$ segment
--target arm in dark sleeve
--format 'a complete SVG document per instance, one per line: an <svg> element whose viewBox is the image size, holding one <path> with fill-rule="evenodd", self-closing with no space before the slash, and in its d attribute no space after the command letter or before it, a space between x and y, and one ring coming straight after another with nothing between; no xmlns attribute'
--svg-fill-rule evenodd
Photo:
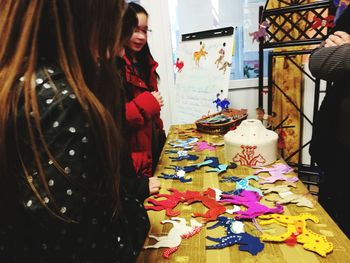
<svg viewBox="0 0 350 263"><path fill-rule="evenodd" d="M134 196L140 200L140 201L144 201L149 195L149 181L148 177L142 176L141 177L137 176L134 166L133 161L131 157L130 150L128 150L127 145L124 145L124 151L125 155L123 157L122 163L121 182L120 182L122 190L128 195Z"/></svg>
<svg viewBox="0 0 350 263"><path fill-rule="evenodd" d="M129 196L133 196L137 198L141 201L143 202L150 195L149 192L149 178L147 177L139 177L141 178L135 177L131 177L128 175L122 176L121 183L122 187Z"/></svg>
<svg viewBox="0 0 350 263"><path fill-rule="evenodd" d="M312 74L316 77L327 81L331 81L345 79L349 78L350 70L350 44L345 44L340 46L334 47L323 47L316 50L311 54L309 63L309 67Z"/></svg>

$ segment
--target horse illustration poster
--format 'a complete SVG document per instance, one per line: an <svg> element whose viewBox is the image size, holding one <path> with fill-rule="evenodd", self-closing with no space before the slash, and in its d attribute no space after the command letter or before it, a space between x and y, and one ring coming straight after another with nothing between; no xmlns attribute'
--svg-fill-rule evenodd
<svg viewBox="0 0 350 263"><path fill-rule="evenodd" d="M226 34L220 35L224 30L219 29L217 30L204 31L214 34L205 38L199 36L197 39L182 41L179 45L177 56L176 73L176 88L173 94L173 105L174 123L178 124L193 123L204 115L216 113L218 110L214 101L217 99L217 95L220 94L221 99L227 98L232 59L233 39L233 28L230 34ZM200 34L192 33L195 35Z"/></svg>

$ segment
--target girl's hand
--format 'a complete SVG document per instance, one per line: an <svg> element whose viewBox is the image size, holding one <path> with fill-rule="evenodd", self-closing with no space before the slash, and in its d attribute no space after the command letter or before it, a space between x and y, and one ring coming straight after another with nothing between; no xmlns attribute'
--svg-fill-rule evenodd
<svg viewBox="0 0 350 263"><path fill-rule="evenodd" d="M155 98L158 102L160 106L160 107L164 106L164 102L162 96L161 97L160 92L159 92L154 91L150 93L155 97Z"/></svg>
<svg viewBox="0 0 350 263"><path fill-rule="evenodd" d="M149 189L150 195L152 195L158 193L159 193L160 187L161 189L160 180L156 177L150 177L149 180Z"/></svg>

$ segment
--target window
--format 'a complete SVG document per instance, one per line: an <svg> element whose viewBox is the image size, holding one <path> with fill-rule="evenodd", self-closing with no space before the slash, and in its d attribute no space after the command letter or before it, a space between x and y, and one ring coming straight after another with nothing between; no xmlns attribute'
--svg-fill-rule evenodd
<svg viewBox="0 0 350 263"><path fill-rule="evenodd" d="M181 35L183 34L220 28L231 26L235 28L234 37L234 44L230 79L256 78L259 72L258 51L258 42L254 40L251 34L259 29L259 6L264 6L267 0L169 0L169 10L172 32L173 59L175 64L178 45L181 40ZM267 63L267 58L263 60ZM263 67L267 70L267 65ZM267 56L267 50L264 55Z"/></svg>

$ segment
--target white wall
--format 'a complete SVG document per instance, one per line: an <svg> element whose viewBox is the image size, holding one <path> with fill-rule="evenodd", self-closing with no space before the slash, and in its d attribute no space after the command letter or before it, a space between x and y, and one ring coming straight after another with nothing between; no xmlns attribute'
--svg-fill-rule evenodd
<svg viewBox="0 0 350 263"><path fill-rule="evenodd" d="M230 107L239 109L243 108L248 110L248 118L256 118L256 109L258 106L258 81L257 77L252 79L231 80L229 88L228 98L231 103ZM264 96L265 101L264 105L267 105L267 95ZM264 86L268 85L267 84L267 80L265 77L264 82Z"/></svg>
<svg viewBox="0 0 350 263"><path fill-rule="evenodd" d="M183 34L212 29L230 26L234 26L241 25L243 20L242 4L242 0L177 0L178 4L177 20L178 20L180 34ZM175 0L168 0L173 1Z"/></svg>
<svg viewBox="0 0 350 263"><path fill-rule="evenodd" d="M313 120L314 95L315 93L315 85L313 81L305 75L304 85L303 96L304 99L302 107L304 113L312 122ZM303 123L303 129L302 131L303 135L302 140L302 144L305 144L311 140L312 132L312 127L310 123L306 120L304 118ZM309 163L311 162L311 158L309 154L309 145L302 150L302 163ZM325 81L321 81L320 88L321 90L325 90L326 86L326 82ZM307 62L305 65L304 63L304 69L308 74L312 75L309 70ZM319 99L319 107L324 97L324 93L321 93Z"/></svg>
<svg viewBox="0 0 350 263"><path fill-rule="evenodd" d="M178 17L178 22L180 34L190 33L200 31L206 30L209 28L213 28L213 17L211 11L211 5L209 1L191 0L186 0L185 4L181 3L184 1L179 0L178 3L177 15Z"/></svg>
<svg viewBox="0 0 350 263"><path fill-rule="evenodd" d="M168 8L168 1L162 0L141 0L140 4L146 9L149 14L149 28L152 29L152 33L148 35L148 40L153 57L159 64L157 71L160 76L160 81L158 86L159 90L163 97L164 101L164 105L161 111L161 117L163 121L165 130L167 133L172 122L171 109L171 95L174 88L174 79L172 55L171 36L171 32Z"/></svg>

